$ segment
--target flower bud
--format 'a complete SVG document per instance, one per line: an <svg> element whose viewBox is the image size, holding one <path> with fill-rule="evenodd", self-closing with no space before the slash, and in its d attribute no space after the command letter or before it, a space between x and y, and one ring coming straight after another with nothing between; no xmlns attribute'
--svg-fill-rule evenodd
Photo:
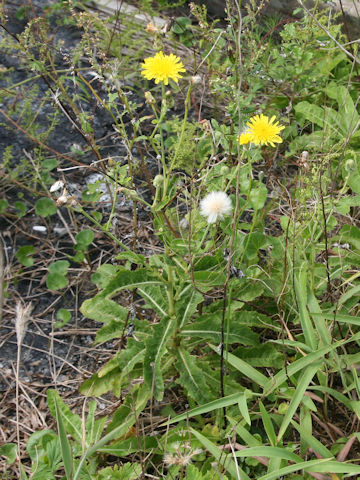
<svg viewBox="0 0 360 480"><path fill-rule="evenodd" d="M201 84L202 82L202 77L200 75L196 75L191 77L191 81L192 85L194 85Z"/></svg>
<svg viewBox="0 0 360 480"><path fill-rule="evenodd" d="M163 175L159 174L158 175L157 174L153 180L153 184L155 188L158 188L162 186L163 184L164 179Z"/></svg>
<svg viewBox="0 0 360 480"><path fill-rule="evenodd" d="M144 95L145 96L145 100L147 104L154 104L156 103L155 99L151 93L150 91L146 91Z"/></svg>
<svg viewBox="0 0 360 480"><path fill-rule="evenodd" d="M230 170L228 166L225 165L221 167L220 172L221 176L226 176L229 172Z"/></svg>
<svg viewBox="0 0 360 480"><path fill-rule="evenodd" d="M349 173L353 172L356 168L356 165L354 160L352 159L348 159L345 163L345 170Z"/></svg>
<svg viewBox="0 0 360 480"><path fill-rule="evenodd" d="M151 22L149 22L146 26L146 32L153 34L154 34L158 33L159 29Z"/></svg>

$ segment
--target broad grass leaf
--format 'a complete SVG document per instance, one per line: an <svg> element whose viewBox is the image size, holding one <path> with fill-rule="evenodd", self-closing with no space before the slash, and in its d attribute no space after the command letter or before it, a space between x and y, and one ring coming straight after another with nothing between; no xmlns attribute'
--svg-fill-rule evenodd
<svg viewBox="0 0 360 480"><path fill-rule="evenodd" d="M206 437L199 432L192 428L190 428L191 433L199 440L202 444L212 455L227 472L234 478L240 480L250 480L246 473L233 461L232 455L228 454L224 454L224 451ZM219 467L219 474L221 470ZM216 473L216 467L215 470Z"/></svg>
<svg viewBox="0 0 360 480"><path fill-rule="evenodd" d="M321 442L312 435L300 425L293 420L290 421L292 425L299 433L302 441L314 450L319 455L324 458L328 458L332 457L332 452L325 447Z"/></svg>
<svg viewBox="0 0 360 480"><path fill-rule="evenodd" d="M82 441L82 421L80 416L73 413L67 405L63 401L57 391L53 389L49 389L47 392L48 406L51 413L54 418L58 418L61 413L61 420L64 426L66 433L71 435L75 441L81 445Z"/></svg>
<svg viewBox="0 0 360 480"><path fill-rule="evenodd" d="M57 423L59 435L59 440L60 444L61 454L63 461L65 473L67 480L72 480L73 464L73 456L71 446L69 440L67 436L68 428L65 428L65 424L69 424L68 416L69 418L69 413L67 408L64 408L65 405L60 398L59 394L54 394L52 398L54 403L55 411L55 416ZM57 392L53 390L53 392Z"/></svg>
<svg viewBox="0 0 360 480"><path fill-rule="evenodd" d="M226 351L225 356L225 360L237 370L241 373L247 377L252 381L256 383L263 388L267 385L268 381L267 377L247 363L234 355ZM218 348L211 344L209 345L216 353L220 354Z"/></svg>
<svg viewBox="0 0 360 480"><path fill-rule="evenodd" d="M307 263L303 262L300 268L299 272L295 277L295 291L299 308L300 323L301 323L303 334L305 339L305 343L314 351L316 350L318 342L314 327L308 312L307 307L308 295L307 288L308 280L307 267Z"/></svg>
<svg viewBox="0 0 360 480"><path fill-rule="evenodd" d="M274 427L270 416L262 402L261 401L259 402L260 412L265 431L269 440L270 444L273 446L275 446L277 442L276 439L276 435Z"/></svg>
<svg viewBox="0 0 360 480"><path fill-rule="evenodd" d="M242 393L236 393L231 395L212 401L206 404L187 411L186 412L175 417L162 425L168 425L174 423L176 423L194 416L200 415L221 409L221 408L237 404L241 397Z"/></svg>
<svg viewBox="0 0 360 480"><path fill-rule="evenodd" d="M317 371L321 367L320 363L313 365L309 365L303 372L298 382L294 395L291 400L288 408L286 412L278 433L277 442L279 442L282 438L303 398L304 394Z"/></svg>
<svg viewBox="0 0 360 480"><path fill-rule="evenodd" d="M154 452L158 446L159 441L156 437L144 436L140 436L136 437L131 437L123 439L124 440L115 441L108 445L102 447L97 451L104 453L108 455L112 455L120 457L125 457L135 452L139 452L139 447L141 452L147 452L149 451ZM162 450L158 450L160 451L156 453L162 453Z"/></svg>
<svg viewBox="0 0 360 480"><path fill-rule="evenodd" d="M298 463L302 461L301 457L288 450L284 448L269 446L255 446L257 447L252 447L236 452L235 456L239 458L246 457L265 456L263 457L284 459L291 462Z"/></svg>

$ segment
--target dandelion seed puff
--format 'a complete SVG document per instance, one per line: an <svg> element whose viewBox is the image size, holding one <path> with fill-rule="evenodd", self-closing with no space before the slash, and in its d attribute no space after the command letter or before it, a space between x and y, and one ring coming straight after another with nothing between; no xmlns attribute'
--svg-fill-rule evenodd
<svg viewBox="0 0 360 480"><path fill-rule="evenodd" d="M200 205L200 212L202 216L207 217L208 224L215 223L218 219L222 220L226 215L230 215L232 210L232 203L230 198L225 192L219 191L209 193L206 197L201 200Z"/></svg>

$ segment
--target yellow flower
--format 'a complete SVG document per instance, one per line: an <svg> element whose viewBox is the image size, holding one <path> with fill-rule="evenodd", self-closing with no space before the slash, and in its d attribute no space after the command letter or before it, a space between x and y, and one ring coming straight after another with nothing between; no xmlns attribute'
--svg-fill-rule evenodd
<svg viewBox="0 0 360 480"><path fill-rule="evenodd" d="M142 65L143 71L142 69L141 75L145 77L148 80L154 79L156 84L163 81L165 85L168 85L168 80L171 79L177 83L179 78L181 78L180 72L185 72L184 66L180 60L181 59L173 54L166 55L162 52L157 52L154 57L149 57L145 59Z"/></svg>
<svg viewBox="0 0 360 480"><path fill-rule="evenodd" d="M241 145L250 143L254 143L256 145L270 145L274 147L274 143L282 143L282 139L278 134L286 127L279 125L279 121L275 122L276 117L272 116L270 120L266 115L260 114L261 115L256 115L250 119L251 120L247 123L248 129L238 137L238 141Z"/></svg>

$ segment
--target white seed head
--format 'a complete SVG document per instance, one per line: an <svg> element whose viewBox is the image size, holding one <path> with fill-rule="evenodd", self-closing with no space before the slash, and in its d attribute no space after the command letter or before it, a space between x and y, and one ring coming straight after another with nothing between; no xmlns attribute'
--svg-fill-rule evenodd
<svg viewBox="0 0 360 480"><path fill-rule="evenodd" d="M208 223L215 223L218 219L222 220L226 215L230 215L232 210L232 203L230 198L225 192L220 191L209 193L200 203L200 214L207 218Z"/></svg>

